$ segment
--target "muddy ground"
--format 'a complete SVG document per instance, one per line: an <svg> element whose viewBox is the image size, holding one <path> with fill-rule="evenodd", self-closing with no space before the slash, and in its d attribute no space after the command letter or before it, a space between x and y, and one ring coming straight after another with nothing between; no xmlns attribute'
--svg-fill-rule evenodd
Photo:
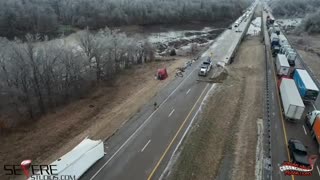
<svg viewBox="0 0 320 180"><path fill-rule="evenodd" d="M227 67L228 77L221 84L217 84L217 87L207 103L205 108L200 116L197 124L195 124L184 144L183 149L174 167L174 171L171 175L170 179L211 179L224 180L228 179L241 180L251 180L255 179L255 155L257 139L257 126L256 121L262 117L263 103L264 55L263 46L260 41L260 37L248 37L241 45L235 58L234 63Z"/></svg>
<svg viewBox="0 0 320 180"><path fill-rule="evenodd" d="M320 35L309 35L305 34L299 35L289 34L291 35L288 35L289 40L292 44L294 48L298 51L304 61L312 71L315 75L318 80L320 80Z"/></svg>

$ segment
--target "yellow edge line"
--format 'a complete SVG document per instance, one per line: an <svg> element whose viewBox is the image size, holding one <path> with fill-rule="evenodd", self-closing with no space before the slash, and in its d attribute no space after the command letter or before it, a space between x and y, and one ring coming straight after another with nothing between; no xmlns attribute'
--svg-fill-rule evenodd
<svg viewBox="0 0 320 180"><path fill-rule="evenodd" d="M151 173L150 174L147 179L150 180L153 176L155 172L158 168L160 164L164 158L165 156L168 152L170 148L173 144L173 143L177 137L179 133L182 129L182 128L188 119L192 112L196 106L196 105L203 95L208 86L208 83L205 88L201 94L192 108L189 112L187 116L181 125L171 141L160 158L156 165L153 169Z"/></svg>
<svg viewBox="0 0 320 180"><path fill-rule="evenodd" d="M284 120L281 107L282 107L280 101L278 86L276 75L274 68L274 64L272 58L271 59L271 63L270 65L272 66L272 70L273 72L276 85L277 93L276 92L277 96L277 100L278 102L280 115L282 123L283 134L284 134L286 148L287 154L289 161L291 161L291 160L288 147L288 143L286 130L284 122ZM294 180L294 175L292 175L292 180Z"/></svg>

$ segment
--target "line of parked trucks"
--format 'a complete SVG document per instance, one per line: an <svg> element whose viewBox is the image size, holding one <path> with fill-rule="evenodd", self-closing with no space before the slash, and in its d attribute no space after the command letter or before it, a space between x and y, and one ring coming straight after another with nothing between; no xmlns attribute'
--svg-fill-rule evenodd
<svg viewBox="0 0 320 180"><path fill-rule="evenodd" d="M303 119L303 115L305 110L305 104L311 105L317 98L319 94L319 90L307 71L300 65L302 64L296 62L297 54L295 50L291 47L286 37L282 34L279 26L271 16L267 16L266 23L268 29L268 33L270 38L272 56L276 57L275 62L276 70L278 78L278 85L281 98L282 105L284 117L288 120L295 121L295 122ZM308 112L305 118L306 122L312 133L312 137L315 138L318 143L319 147L319 154L320 152L320 110L313 110L312 112Z"/></svg>

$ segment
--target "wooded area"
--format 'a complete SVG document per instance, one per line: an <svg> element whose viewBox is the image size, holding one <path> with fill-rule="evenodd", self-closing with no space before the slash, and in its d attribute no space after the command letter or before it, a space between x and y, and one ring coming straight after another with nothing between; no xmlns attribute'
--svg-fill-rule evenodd
<svg viewBox="0 0 320 180"><path fill-rule="evenodd" d="M11 0L7 1L0 1L0 36L11 38L15 36L22 37L27 33L54 36L65 33L74 27L82 28L89 27L92 29L100 29L100 28L123 25L146 25L166 23L173 23L177 24L190 21L213 21L234 18L240 15L243 9L248 6L251 0L89 0Z"/></svg>
<svg viewBox="0 0 320 180"><path fill-rule="evenodd" d="M14 127L23 120L34 119L62 105L83 97L97 85L103 82L112 82L120 71L133 65L154 60L154 48L149 42L137 36L128 37L123 33L103 27L135 24L144 25L167 23L177 24L190 21L216 21L233 19L239 16L246 7L250 4L251 0L89 0L12 0L8 1L0 1L0 35L7 38L0 38L0 128ZM63 38L51 41L49 37L65 34L60 30L66 27L73 27L85 29L77 33L78 38L76 47L69 47ZM94 33L89 32L94 29Z"/></svg>
<svg viewBox="0 0 320 180"><path fill-rule="evenodd" d="M297 32L306 31L304 32L313 33L320 33L320 11L318 10L317 12L309 14L304 18L300 26L297 28Z"/></svg>
<svg viewBox="0 0 320 180"><path fill-rule="evenodd" d="M26 43L18 39L10 41L4 38L0 39L0 109L1 118L0 127L10 127L16 125L19 121L12 121L13 118L3 118L6 117L13 117L23 119L33 118L45 113L49 110L58 106L69 102L74 99L81 97L102 80L107 81L113 79L118 72L135 64L143 63L154 59L153 49L151 45L147 42L137 38L129 38L125 34L112 31L108 29L104 29L95 34L90 33L87 29L78 33L78 39L81 46L72 48L61 41L46 41L38 43L38 36L26 35Z"/></svg>
<svg viewBox="0 0 320 180"><path fill-rule="evenodd" d="M272 9L275 16L288 17L304 17L306 14L314 12L320 7L320 1L318 0L274 0L270 1L270 6Z"/></svg>
<svg viewBox="0 0 320 180"><path fill-rule="evenodd" d="M299 33L303 32L314 33L319 33L320 31L320 11L318 10L320 6L320 1L318 0L284 0L274 0L270 2L270 7L272 8L274 15L275 15L279 17L286 17L291 18L298 17L302 17L303 19L302 23L296 28L296 32Z"/></svg>

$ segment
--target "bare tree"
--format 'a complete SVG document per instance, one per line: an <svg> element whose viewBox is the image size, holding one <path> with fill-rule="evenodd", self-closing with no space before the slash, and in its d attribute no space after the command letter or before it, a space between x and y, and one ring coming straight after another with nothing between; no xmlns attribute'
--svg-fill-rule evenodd
<svg viewBox="0 0 320 180"><path fill-rule="evenodd" d="M35 33L51 35L57 35L59 32L59 25L64 25L75 26L80 28L84 28L88 26L92 29L99 29L103 28L107 25L116 26L120 25L135 24L143 25L165 23L182 23L196 20L201 21L223 20L229 18L234 18L242 13L242 10L249 5L252 0L203 0L199 1L189 0L177 0L173 1L167 0L160 1L156 0L135 0L131 1L125 0L59 0L10 0L10 1L0 1L0 35L12 38L15 36L23 37L24 34L29 33L35 34ZM313 2L317 0L308 0Z"/></svg>

